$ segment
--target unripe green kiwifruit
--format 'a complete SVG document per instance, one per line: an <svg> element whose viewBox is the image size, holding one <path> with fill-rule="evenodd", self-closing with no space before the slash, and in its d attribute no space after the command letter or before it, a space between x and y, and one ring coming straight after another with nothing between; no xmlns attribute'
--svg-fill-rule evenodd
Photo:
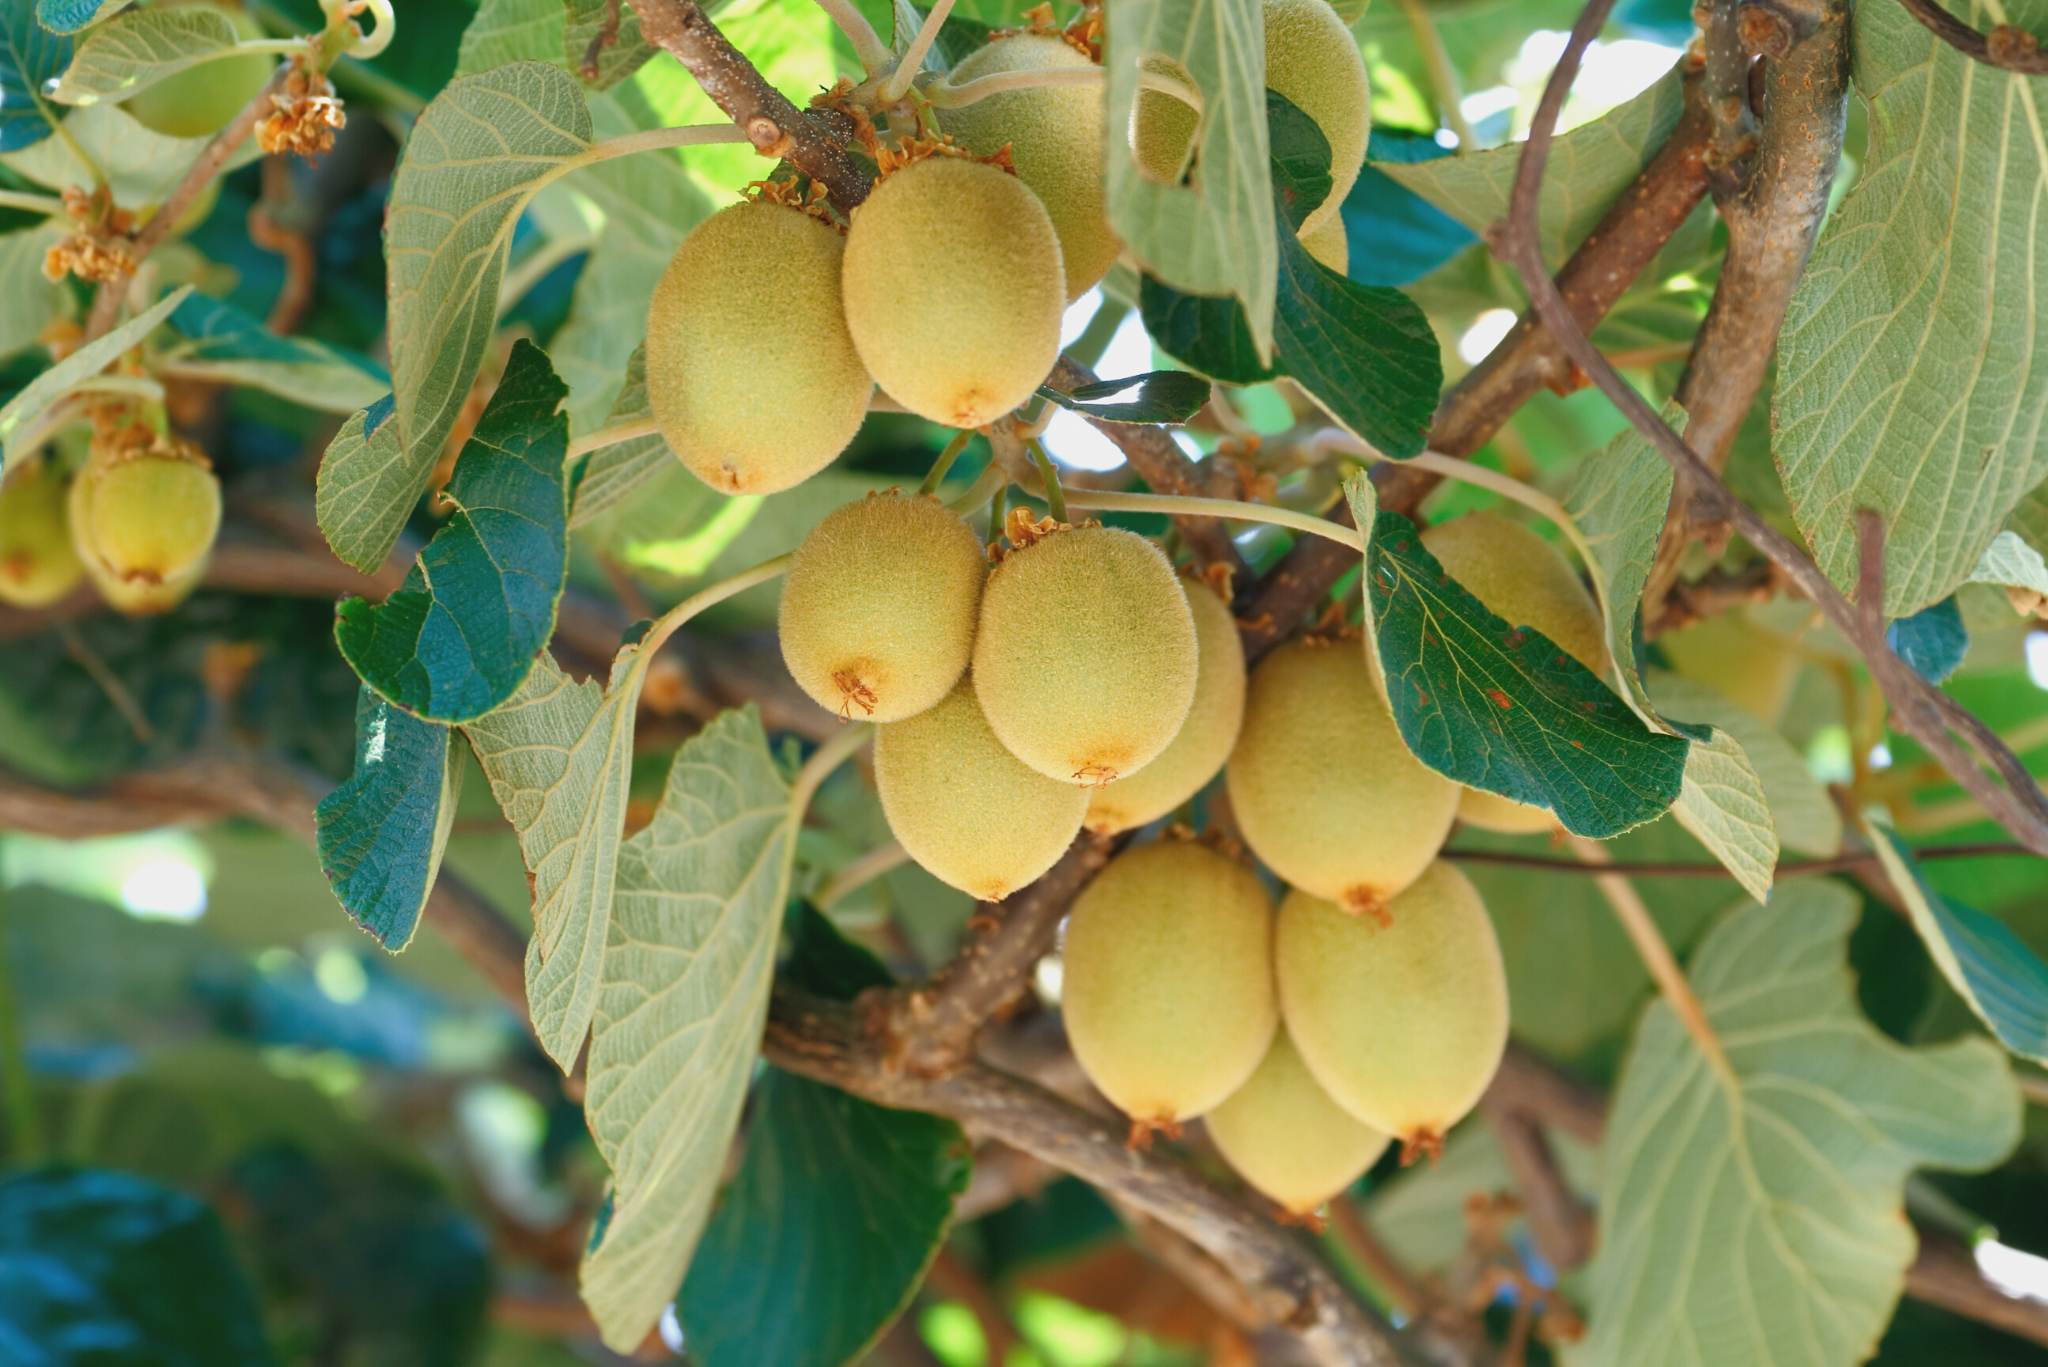
<svg viewBox="0 0 2048 1367"><path fill-rule="evenodd" d="M182 442L160 441L150 447L95 453L72 483L68 503L73 544L87 576L104 599L123 613L142 615L167 611L187 597L203 576L219 527L222 512L220 484L202 455Z"/></svg>
<svg viewBox="0 0 2048 1367"><path fill-rule="evenodd" d="M126 112L150 130L173 138L208 137L221 129L265 87L274 72L277 56L259 52L226 57L189 67L134 94L122 104ZM210 9L226 18L242 41L264 38L262 26L240 6L181 4L179 8ZM152 9L167 8L161 0Z"/></svg>
<svg viewBox="0 0 2048 1367"><path fill-rule="evenodd" d="M783 657L792 676L815 701L844 718L859 715L880 723L901 720L938 704L959 680L969 661L986 564L980 541L963 520L935 498L891 493L873 495L835 510L816 525L796 551L780 599L779 636Z"/></svg>
<svg viewBox="0 0 2048 1367"><path fill-rule="evenodd" d="M1460 788L1418 761L1405 746L1357 641L1294 641L1272 652L1251 675L1243 727L1226 769L1227 788L1238 828L1254 853L1284 880L1357 913L1377 913L1433 860L1451 826Z"/></svg>
<svg viewBox="0 0 2048 1367"><path fill-rule="evenodd" d="M1299 237L1300 244L1315 261L1340 274L1348 274L1348 237L1341 214L1333 214L1326 218L1318 228Z"/></svg>
<svg viewBox="0 0 2048 1367"><path fill-rule="evenodd" d="M878 728L873 755L877 788L890 830L913 860L941 880L982 900L997 901L1037 878L1056 862L1079 831L1087 800L1084 790L1051 780L1022 764L996 739L977 704L972 678L964 679L934 708Z"/></svg>
<svg viewBox="0 0 2048 1367"><path fill-rule="evenodd" d="M1595 674L1604 674L1607 658L1604 623L1598 606L1558 548L1521 524L1491 512L1475 512L1436 524L1424 531L1421 542L1441 566L1489 610L1513 626L1534 628ZM1469 787L1460 796L1459 819L1476 827L1504 833L1536 833L1557 829L1556 817L1546 808Z"/></svg>
<svg viewBox="0 0 2048 1367"><path fill-rule="evenodd" d="M853 213L847 239L843 283L844 315L860 358L886 393L909 411L940 424L964 429L983 426L1028 400L1056 361L1066 294L1060 244L1044 205L1018 177L990 164L950 155L932 155L886 175Z"/></svg>
<svg viewBox="0 0 2048 1367"><path fill-rule="evenodd" d="M1243 716L1247 680L1243 651L1234 615L1209 584L1184 578L1181 585L1190 609L1196 635L1197 679L1189 713L1167 748L1138 771L1092 790L1085 825L1094 832L1112 834L1139 826L1168 814L1199 791L1221 768L1237 738Z"/></svg>
<svg viewBox="0 0 2048 1367"><path fill-rule="evenodd" d="M1166 749L1190 713L1199 668L1192 610L1169 561L1153 543L1125 529L1089 526L1057 530L1006 556L987 579L973 653L974 686L990 725L1006 747L1035 771L1066 782L1096 787L1139 771Z"/></svg>
<svg viewBox="0 0 2048 1367"><path fill-rule="evenodd" d="M847 242L836 229L793 207L764 200L733 205L707 218L686 237L653 292L644 351L648 394L661 435L687 468L708 485L727 494L766 494L793 487L830 463L852 441L866 414L873 385L848 332L841 304L841 275Z"/></svg>
<svg viewBox="0 0 2048 1367"><path fill-rule="evenodd" d="M944 129L977 155L993 155L1008 144L1017 175L1040 199L1059 238L1068 299L1076 298L1107 274L1122 246L1109 225L1105 197L1105 147L1103 97L1099 84L1041 87L994 95L941 113ZM954 67L947 79L956 86L977 78L1011 72L1092 69L1096 64L1058 35L1024 32L996 38Z"/></svg>
<svg viewBox="0 0 2048 1367"><path fill-rule="evenodd" d="M1254 872L1228 857L1191 842L1167 841L1131 848L1103 869L1075 901L1062 946L1061 1009L1074 1054L1097 1089L1133 1119L1134 1137L1204 1114L1244 1084L1267 1050L1277 1024L1271 957L1273 917L1270 899Z"/></svg>
<svg viewBox="0 0 2048 1367"><path fill-rule="evenodd" d="M1473 1107L1494 1075L1505 1048L1509 1016L1506 975L1494 927L1474 886L1454 866L1439 860L1388 906L1384 918L1362 917L1296 889L1283 900L1274 937L1276 977L1286 1028L1314 1077L1336 1102L1359 1120L1403 1142L1405 1157L1438 1149L1447 1130Z"/></svg>
<svg viewBox="0 0 2048 1367"><path fill-rule="evenodd" d="M1308 235L1334 216L1364 165L1370 124L1370 95L1367 75L1358 44L1326 0L1264 0L1266 86L1299 107L1317 126L1330 145L1332 186L1329 195L1305 217L1300 230ZM1199 118L1191 105L1163 91L1141 90L1135 104L1132 135L1135 160L1148 176L1170 182L1179 180Z"/></svg>
<svg viewBox="0 0 2048 1367"><path fill-rule="evenodd" d="M1283 1026L1276 1034L1267 1055L1246 1083L1205 1117L1207 1133L1233 1169L1251 1185L1293 1215L1304 1218L1355 1182L1378 1158L1389 1142L1387 1135L1363 1124L1337 1105L1310 1072Z"/></svg>
<svg viewBox="0 0 2048 1367"><path fill-rule="evenodd" d="M65 484L45 461L31 461L9 472L0 489L0 602L28 608L44 607L63 598L79 583L83 570L69 533Z"/></svg>

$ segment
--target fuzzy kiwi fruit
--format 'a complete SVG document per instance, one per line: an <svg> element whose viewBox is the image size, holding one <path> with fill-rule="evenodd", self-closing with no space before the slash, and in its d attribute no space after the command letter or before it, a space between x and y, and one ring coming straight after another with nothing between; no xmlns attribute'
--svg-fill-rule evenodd
<svg viewBox="0 0 2048 1367"><path fill-rule="evenodd" d="M1210 1137L1234 1171L1293 1216L1305 1218L1348 1187L1376 1161L1390 1140L1385 1134L1358 1121L1335 1102L1311 1074L1283 1026L1275 1035L1268 1053L1250 1078L1203 1119Z"/></svg>
<svg viewBox="0 0 2048 1367"><path fill-rule="evenodd" d="M1253 871L1220 853L1189 842L1167 841L1128 849L1093 879L1074 903L1062 948L1061 1009L1076 1058L1097 1088L1132 1119L1135 1134L1173 1128L1215 1106L1244 1084L1266 1052L1277 1023L1271 959L1273 915L1269 897Z"/></svg>
<svg viewBox="0 0 2048 1367"><path fill-rule="evenodd" d="M1370 127L1370 96L1367 74L1357 42L1326 0L1264 0L1266 85L1308 114L1330 145L1332 186L1329 195L1305 217L1301 231L1306 237L1335 215L1363 167ZM1198 113L1187 103L1163 91L1145 90L1138 95L1133 118L1133 151L1139 167L1150 177L1171 183L1180 180L1198 124Z"/></svg>
<svg viewBox="0 0 2048 1367"><path fill-rule="evenodd" d="M1512 625L1534 628L1595 674L1604 674L1607 659L1604 624L1598 606L1558 548L1521 524L1494 513L1478 511L1436 524L1422 533L1422 544L1446 571L1489 610ZM1505 833L1536 833L1557 829L1557 821L1549 809L1468 787L1461 794L1458 815L1462 821L1482 829Z"/></svg>
<svg viewBox="0 0 2048 1367"><path fill-rule="evenodd" d="M844 316L861 359L885 392L905 408L931 421L957 428L981 427L1028 400L1056 361L1067 290L1060 246L1047 210L1023 180L993 165L957 156L931 155L886 175L853 213L847 240L843 286Z"/></svg>
<svg viewBox="0 0 2048 1367"><path fill-rule="evenodd" d="M1251 676L1243 728L1226 768L1227 788L1239 829L1254 853L1284 880L1357 913L1377 913L1433 860L1451 826L1460 788L1414 759L1402 739L1357 642L1309 640L1285 644L1260 663Z"/></svg>
<svg viewBox="0 0 2048 1367"><path fill-rule="evenodd" d="M1068 299L1075 299L1106 275L1121 247L1110 226L1105 201L1105 146L1103 96L1098 84L1041 87L994 95L941 113L944 129L978 155L993 155L1007 144L1018 177L1038 196L1050 218L1060 244ZM1025 32L995 38L954 67L947 80L955 86L982 77L1006 73L1092 69L1093 61L1058 35Z"/></svg>
<svg viewBox="0 0 2048 1367"><path fill-rule="evenodd" d="M728 494L766 494L793 487L830 463L851 441L864 419L873 386L846 327L840 300L845 240L837 230L794 207L760 200L730 206L702 222L685 238L655 289L649 309L645 352L646 380L654 417L666 442L689 470L711 487Z"/></svg>
<svg viewBox="0 0 2048 1367"><path fill-rule="evenodd" d="M27 608L43 607L62 599L75 587L84 573L68 529L65 485L45 461L30 461L9 472L5 482L0 484L0 602Z"/></svg>
<svg viewBox="0 0 2048 1367"><path fill-rule="evenodd" d="M1094 832L1112 834L1164 817L1195 794L1220 770L1236 740L1242 722L1246 689L1246 669L1235 617L1209 584L1184 578L1180 581L1196 630L1197 680L1187 717L1166 749L1137 772L1092 790L1085 825Z"/></svg>
<svg viewBox="0 0 2048 1367"><path fill-rule="evenodd" d="M1070 783L1097 786L1140 771L1170 744L1190 712L1198 674L1196 634L1191 610L1169 561L1153 543L1127 530L1088 525L1053 531L1008 554L987 579L973 654L975 686L990 724L1003 744L1035 771Z"/></svg>
<svg viewBox="0 0 2048 1367"><path fill-rule="evenodd" d="M1334 904L1296 889L1283 900L1275 934L1275 969L1286 1028L1314 1077L1336 1102L1359 1120L1403 1142L1405 1154L1436 1151L1448 1129L1471 1109L1492 1078L1506 1045L1509 1015L1506 976L1495 930L1476 889L1456 867L1439 860L1388 906L1383 918L1353 916Z"/></svg>
<svg viewBox="0 0 2048 1367"><path fill-rule="evenodd" d="M986 564L980 541L966 523L936 498L890 493L873 495L835 510L817 524L797 549L779 601L779 640L789 673L813 699L840 716L894 722L931 708L950 692L968 665Z"/></svg>
<svg viewBox="0 0 2048 1367"><path fill-rule="evenodd" d="M1330 215L1315 231L1299 236L1300 244L1316 262L1341 275L1348 274L1348 237L1341 215Z"/></svg>
<svg viewBox="0 0 2048 1367"><path fill-rule="evenodd" d="M877 788L890 829L913 860L941 880L982 900L997 901L1040 876L1057 861L1079 830L1087 802L1085 791L1047 778L1022 764L998 741L982 715L971 679L964 679L934 708L877 728L874 761Z"/></svg>
<svg viewBox="0 0 2048 1367"><path fill-rule="evenodd" d="M89 580L110 605L133 616L169 611L191 593L203 575L221 522L221 486L204 457L184 443L161 439L148 447L96 451L71 485L67 503L73 544Z"/></svg>

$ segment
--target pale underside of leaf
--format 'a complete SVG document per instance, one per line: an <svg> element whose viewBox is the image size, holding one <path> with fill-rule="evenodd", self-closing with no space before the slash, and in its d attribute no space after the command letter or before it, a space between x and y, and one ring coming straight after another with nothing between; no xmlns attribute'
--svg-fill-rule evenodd
<svg viewBox="0 0 2048 1367"><path fill-rule="evenodd" d="M60 103L79 105L124 98L234 48L240 35L223 12L203 7L132 9L93 29L79 45L71 63L50 95Z"/></svg>
<svg viewBox="0 0 2048 1367"><path fill-rule="evenodd" d="M709 1213L759 1046L794 846L789 791L769 752L757 713L751 708L723 714L679 751L654 822L624 845L590 1055L586 1113L592 1134L612 1173L611 1215L582 1263L581 1290L607 1344L624 1352L638 1343L673 1299Z"/></svg>
<svg viewBox="0 0 2048 1367"><path fill-rule="evenodd" d="M614 443L591 452L576 490L571 517L571 528L580 528L620 503L655 475L675 464L675 458L662 437L656 434ZM625 382L602 426L607 428L652 421L653 416L645 381L643 348L636 347L627 363Z"/></svg>
<svg viewBox="0 0 2048 1367"><path fill-rule="evenodd" d="M8 301L0 313L0 358L34 344L50 320L68 313L69 295L61 282L50 282L41 270L48 251L67 235L67 228L59 221L49 222L0 235L0 298Z"/></svg>
<svg viewBox="0 0 2048 1367"><path fill-rule="evenodd" d="M1841 849L1842 819L1825 786L1814 776L1802 754L1775 729L1710 687L1678 676L1653 672L1649 681L1650 694L1662 712L1695 723L1709 724L1740 747L1758 779L1778 844L1815 857L1834 855Z"/></svg>
<svg viewBox="0 0 2048 1367"><path fill-rule="evenodd" d="M20 454L15 450L17 435L33 425L33 420L77 386L103 371L117 356L140 342L164 320L192 290L188 285L170 293L153 306L78 349L40 373L0 409L0 438L7 461Z"/></svg>
<svg viewBox="0 0 2048 1367"><path fill-rule="evenodd" d="M1728 912L1693 956L1690 977L1735 1074L1732 1088L1710 1067L1667 1004L1648 1007L1617 1090L1602 1161L1599 1252L1588 1278L1590 1334L1570 1360L1585 1367L1742 1362L1748 1367L1848 1367L1872 1353L1897 1301L1915 1242L1901 1206L1904 1178L1917 1166L1978 1170L2000 1160L2019 1138L2019 1100L2005 1061L1986 1040L1972 1039L1931 1049L1905 1049L1887 1040L1858 1015L1844 957L1858 907L1852 892L1837 884L1809 881L1786 886L1771 909L1745 905Z"/></svg>
<svg viewBox="0 0 2048 1367"><path fill-rule="evenodd" d="M566 26L566 10L562 0L483 0L469 24L465 27L458 51L455 77L461 78L519 61L560 62L563 51Z"/></svg>
<svg viewBox="0 0 2048 1367"><path fill-rule="evenodd" d="M160 203L183 177L211 139L169 137L149 129L116 104L102 103L70 110L61 120L67 137L52 137L1 157L0 163L30 180L53 189L94 183L96 170L103 174L116 202L127 206ZM255 140L250 138L233 153L222 170L224 175L258 159L262 153ZM71 147L74 141L92 161L90 168Z"/></svg>

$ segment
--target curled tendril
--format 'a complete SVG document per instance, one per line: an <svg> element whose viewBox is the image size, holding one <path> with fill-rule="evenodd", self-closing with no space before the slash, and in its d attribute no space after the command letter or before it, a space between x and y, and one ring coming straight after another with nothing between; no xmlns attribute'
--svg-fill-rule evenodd
<svg viewBox="0 0 2048 1367"><path fill-rule="evenodd" d="M347 55L363 61L372 58L386 50L395 35L395 16L391 0L320 0L330 34L349 28L354 28L355 37L343 51ZM366 34L353 21L366 12L375 20L372 29Z"/></svg>

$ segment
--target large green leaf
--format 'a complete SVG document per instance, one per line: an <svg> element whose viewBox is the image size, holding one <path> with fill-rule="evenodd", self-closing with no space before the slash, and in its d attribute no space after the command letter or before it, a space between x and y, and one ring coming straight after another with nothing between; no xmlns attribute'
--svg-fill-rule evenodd
<svg viewBox="0 0 2048 1367"><path fill-rule="evenodd" d="M356 761L353 775L322 799L316 811L317 847L321 866L344 909L388 950L399 951L410 941L436 877L455 813L461 774L447 725L415 718L364 688L360 692L356 725Z"/></svg>
<svg viewBox="0 0 2048 1367"><path fill-rule="evenodd" d="M2048 967L2025 942L1998 918L1944 898L1929 885L1907 846L1888 830L1866 820L1864 828L1928 953L1951 986L2007 1049L2040 1063L2048 1063Z"/></svg>
<svg viewBox="0 0 2048 1367"><path fill-rule="evenodd" d="M1139 90L1140 67L1148 58L1165 57L1196 85L1204 103L1197 152L1201 173L1199 186L1162 184L1144 175L1124 138L1109 139L1107 194L1111 224L1147 271L1177 289L1194 294L1233 296L1242 302L1255 353L1262 359L1272 354L1279 250L1273 218L1265 101L1263 18L1258 0L1122 0L1107 40L1107 125L1120 130L1130 125Z"/></svg>
<svg viewBox="0 0 2048 1367"><path fill-rule="evenodd" d="M1539 199L1541 239L1545 261L1557 269L1663 143L1678 120L1682 106L1680 79L1675 71L1638 96L1554 140ZM1423 197L1478 234L1506 217L1509 195L1523 149L1517 144L1424 161L1374 163L1380 172Z"/></svg>
<svg viewBox="0 0 2048 1367"><path fill-rule="evenodd" d="M534 929L525 964L529 1014L543 1047L566 1073L575 1066L596 1007L630 776L633 701L619 685L637 653L629 647L614 665L610 692L594 682L573 682L545 655L510 702L463 727L499 805L516 831L532 888Z"/></svg>
<svg viewBox="0 0 2048 1367"><path fill-rule="evenodd" d="M1867 106L1871 145L1858 181L1829 222L1793 299L1780 347L1774 409L1777 459L1798 525L1832 580L1850 589L1858 576L1856 512L1873 508L1885 518L1885 614L1902 618L1945 597L1964 581L2017 504L2048 472L2048 308L2042 307L2041 204L2048 195L2048 95L2037 78L1998 71L1949 48L1897 4L1873 4L1852 11L1853 79ZM2048 30L2048 0L2008 0L2003 13L2026 31ZM1980 22L2000 11L1973 6Z"/></svg>
<svg viewBox="0 0 2048 1367"><path fill-rule="evenodd" d="M873 1341L905 1306L942 1242L970 1173L968 1140L955 1123L934 1116L877 1107L835 1088L769 1069L754 1094L741 1170L718 1200L676 1303L691 1357L709 1367L750 1367L763 1363L829 1367L861 1360ZM892 979L868 952L842 939L825 918L805 904L797 912L790 977L808 990L842 999Z"/></svg>
<svg viewBox="0 0 2048 1367"><path fill-rule="evenodd" d="M16 151L46 139L55 131L56 116L43 97L46 83L59 75L72 58L73 41L45 28L36 18L34 0L0 0L0 152Z"/></svg>
<svg viewBox="0 0 2048 1367"><path fill-rule="evenodd" d="M384 237L388 269L388 321L402 464L353 498L376 492L376 505L344 511L341 520L367 524L358 553L386 554L428 480L467 399L494 328L498 290L513 228L522 209L544 184L574 168L591 147L592 123L581 88L560 66L523 61L452 82L417 120L392 183Z"/></svg>
<svg viewBox="0 0 2048 1367"><path fill-rule="evenodd" d="M377 401L389 388L389 378L373 361L311 339L278 335L257 319L226 302L195 293L186 297L167 321L189 341L170 355L185 376L259 388L300 404L325 411L347 413Z"/></svg>
<svg viewBox="0 0 2048 1367"><path fill-rule="evenodd" d="M444 496L457 510L428 544L402 586L381 605L350 597L337 607L335 636L342 653L366 684L396 704L424 718L457 723L481 716L510 698L531 670L553 632L557 606L566 581L567 425L559 406L567 393L540 349L523 340L515 346L502 379L457 462Z"/></svg>
<svg viewBox="0 0 2048 1367"><path fill-rule="evenodd" d="M565 0L483 0L462 34L455 73L458 79L517 62L535 61L560 64L562 56L566 18Z"/></svg>
<svg viewBox="0 0 2048 1367"><path fill-rule="evenodd" d="M48 251L68 234L64 224L55 220L0 235L0 299L6 300L6 307L0 310L0 359L37 343L48 323L66 313L71 297L61 282L50 282L41 270Z"/></svg>
<svg viewBox="0 0 2048 1367"><path fill-rule="evenodd" d="M1504 622L1446 574L1422 545L1413 523L1396 513L1377 513L1370 483L1361 474L1344 485L1358 526L1370 528L1364 580L1366 623L1394 717L1408 748L1424 763L1461 783L1551 809L1568 831L1606 839L1663 814L1680 795L1689 744L1685 737L1655 732L1593 674L1534 629Z"/></svg>
<svg viewBox="0 0 2048 1367"><path fill-rule="evenodd" d="M1870 1356L1899 1296L1915 1242L1902 1208L1902 1183L1916 1166L1981 1170L2006 1156L2019 1137L2020 1100L2003 1057L1981 1038L1918 1051L1893 1045L1858 1014L1844 958L1858 901L1841 885L1807 880L1780 890L1769 910L1746 904L1727 913L1694 954L1689 975L1733 1073L1725 1078L1701 1053L1668 1005L1659 1000L1646 1011L1613 1103L1602 1160L1599 1252L1587 1279L1590 1333L1574 1360L1591 1367L1730 1362L1847 1367Z"/></svg>
<svg viewBox="0 0 2048 1367"><path fill-rule="evenodd" d="M238 1363L253 1367L273 1361L259 1307L212 1210L191 1197L123 1172L45 1168L0 1181L0 1359L30 1367L83 1363Z"/></svg>
<svg viewBox="0 0 2048 1367"><path fill-rule="evenodd" d="M757 711L751 706L720 716L679 750L651 825L624 843L589 1058L586 1113L591 1133L613 1176L609 1200L582 1265L581 1290L606 1343L619 1352L634 1348L672 1301L706 1222L757 1053L794 849L789 790L770 753Z"/></svg>
<svg viewBox="0 0 2048 1367"><path fill-rule="evenodd" d="M79 43L70 64L49 94L56 102L77 105L124 99L165 79L231 51L241 38L225 12L201 6L172 8L131 9L92 29Z"/></svg>
<svg viewBox="0 0 2048 1367"><path fill-rule="evenodd" d="M139 343L191 293L188 286L166 295L162 300L96 339L81 346L64 359L44 370L0 408L0 448L9 459L16 454L17 439L48 407L105 369L116 357Z"/></svg>

